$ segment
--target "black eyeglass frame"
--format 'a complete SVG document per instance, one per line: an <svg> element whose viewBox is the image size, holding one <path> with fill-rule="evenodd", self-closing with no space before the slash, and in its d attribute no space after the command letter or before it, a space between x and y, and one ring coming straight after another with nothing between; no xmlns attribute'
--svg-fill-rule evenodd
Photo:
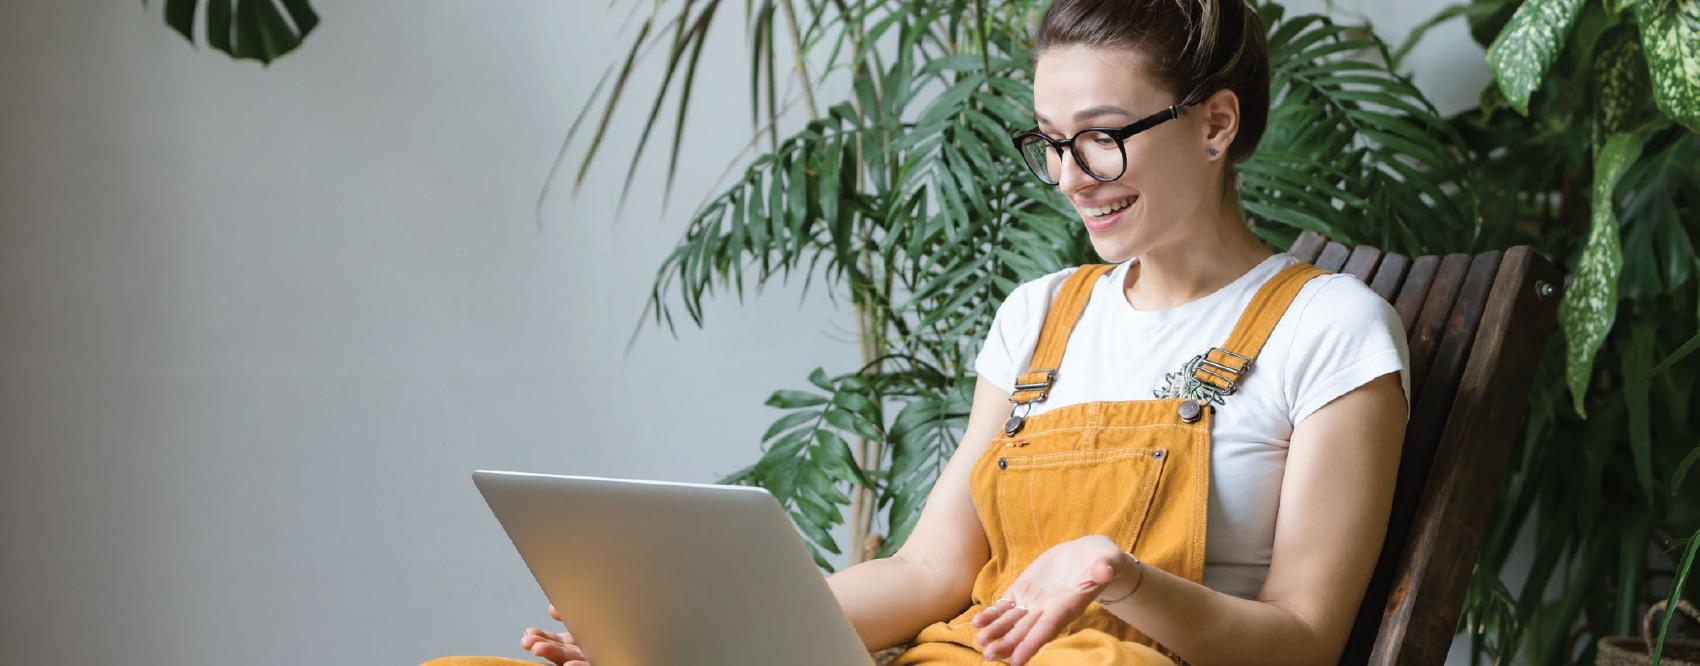
<svg viewBox="0 0 1700 666"><path fill-rule="evenodd" d="M1012 136L1013 145L1024 164L1046 185L1056 185L1057 181L1051 179L1047 171L1026 160L1023 145L1026 139L1033 137L1048 143L1061 160L1063 149L1067 147L1084 174L1100 182L1108 182L1118 179L1125 173L1127 162L1124 142L1129 138L1169 120L1179 117L1181 109L1193 106L1195 102L1171 105L1161 110L1119 128L1105 127L1093 127L1081 129L1068 139L1055 140L1036 128ZM1074 143L1083 133L1098 132L1106 134L1115 140L1122 164L1121 171L1110 177L1101 177L1089 167L1074 149Z"/></svg>

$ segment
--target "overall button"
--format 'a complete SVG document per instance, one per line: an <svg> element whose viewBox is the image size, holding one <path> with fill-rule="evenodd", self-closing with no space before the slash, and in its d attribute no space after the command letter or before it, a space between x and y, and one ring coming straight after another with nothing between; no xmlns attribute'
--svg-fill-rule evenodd
<svg viewBox="0 0 1700 666"><path fill-rule="evenodd" d="M1007 460L1004 458L998 458L998 466L1000 470L1007 469Z"/></svg>
<svg viewBox="0 0 1700 666"><path fill-rule="evenodd" d="M1202 406L1198 401L1189 399L1181 402L1178 409L1178 413L1181 420L1188 423L1192 423L1198 421L1202 413Z"/></svg>
<svg viewBox="0 0 1700 666"><path fill-rule="evenodd" d="M1005 436L1012 436L1021 429L1023 422L1023 417L1019 416L1013 416L1006 421L1004 428Z"/></svg>

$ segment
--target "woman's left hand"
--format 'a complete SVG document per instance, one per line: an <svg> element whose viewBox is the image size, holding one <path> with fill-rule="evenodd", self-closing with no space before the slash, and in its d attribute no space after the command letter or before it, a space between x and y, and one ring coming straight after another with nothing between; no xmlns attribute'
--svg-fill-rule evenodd
<svg viewBox="0 0 1700 666"><path fill-rule="evenodd" d="M1016 580L1004 597L972 618L973 625L982 629L978 636L986 660L1001 659L1007 654L1011 666L1021 666L1062 628L1080 617L1106 586L1130 573L1132 559L1113 541L1104 535L1090 535L1051 547L1035 559Z"/></svg>

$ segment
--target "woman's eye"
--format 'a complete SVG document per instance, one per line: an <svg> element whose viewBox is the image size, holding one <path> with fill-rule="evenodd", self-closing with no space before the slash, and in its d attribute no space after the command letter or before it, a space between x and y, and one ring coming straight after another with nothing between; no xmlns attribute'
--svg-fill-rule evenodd
<svg viewBox="0 0 1700 666"><path fill-rule="evenodd" d="M1096 139L1095 138L1094 143L1100 146L1109 147L1114 145L1114 140L1106 137L1100 137Z"/></svg>

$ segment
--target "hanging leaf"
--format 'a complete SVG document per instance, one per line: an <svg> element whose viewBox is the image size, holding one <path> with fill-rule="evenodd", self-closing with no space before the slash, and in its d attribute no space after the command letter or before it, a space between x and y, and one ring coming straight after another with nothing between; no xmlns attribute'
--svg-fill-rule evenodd
<svg viewBox="0 0 1700 666"><path fill-rule="evenodd" d="M1645 109L1649 96L1648 69L1642 55L1642 47L1631 29L1624 28L1610 32L1597 57L1594 79L1596 83L1600 131L1610 134L1630 131Z"/></svg>
<svg viewBox="0 0 1700 666"><path fill-rule="evenodd" d="M1573 282L1566 291L1560 304L1559 319L1567 341L1567 376L1576 412L1585 418L1584 399L1589 384L1594 356L1615 319L1622 254L1613 206L1613 194L1617 182L1627 168L1639 157L1642 147L1640 139L1630 134L1615 134L1596 153L1591 225L1579 265L1575 268Z"/></svg>
<svg viewBox="0 0 1700 666"><path fill-rule="evenodd" d="M1635 13L1640 29L1653 90L1653 96L1659 107L1666 115L1692 132L1700 133L1700 0L1643 0L1635 3Z"/></svg>
<svg viewBox="0 0 1700 666"><path fill-rule="evenodd" d="M266 64L295 49L318 24L318 16L306 0L205 0L204 37L208 45L235 58L257 60ZM164 0L164 22L194 44L193 24L202 0ZM145 6L150 0L143 0Z"/></svg>
<svg viewBox="0 0 1700 666"><path fill-rule="evenodd" d="M1539 86L1564 44L1576 17L1583 4L1583 0L1530 0L1521 5L1487 51L1487 65L1509 104L1520 113L1527 115L1530 96Z"/></svg>

